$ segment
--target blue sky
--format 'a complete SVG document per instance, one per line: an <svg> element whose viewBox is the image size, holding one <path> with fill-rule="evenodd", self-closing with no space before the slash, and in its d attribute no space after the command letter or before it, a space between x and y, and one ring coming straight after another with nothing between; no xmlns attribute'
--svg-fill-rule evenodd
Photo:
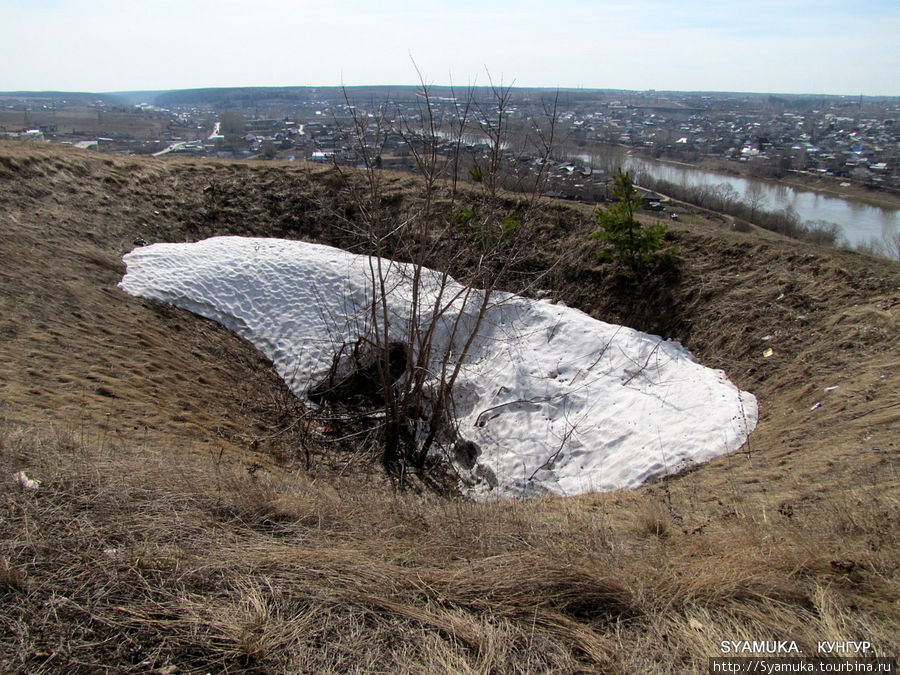
<svg viewBox="0 0 900 675"><path fill-rule="evenodd" d="M411 56L431 84L486 82L488 70L494 79L525 86L886 95L900 95L900 0L734 0L730 1L504 0L409 1L309 0L0 0L0 90L104 91L258 85L411 84L417 80Z"/></svg>

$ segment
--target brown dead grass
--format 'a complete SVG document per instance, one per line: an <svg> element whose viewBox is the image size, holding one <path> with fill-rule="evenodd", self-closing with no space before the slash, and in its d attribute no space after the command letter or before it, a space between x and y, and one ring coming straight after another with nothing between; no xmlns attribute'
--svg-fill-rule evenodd
<svg viewBox="0 0 900 675"><path fill-rule="evenodd" d="M137 160L31 145L0 144L0 509L0 665L14 672L687 672L703 670L721 640L789 639L810 655L819 639L870 640L882 654L895 653L900 607L896 441L900 402L898 336L899 266L845 252L759 239L704 224L681 225L675 234L684 265L668 285L641 288L594 265L586 235L592 228L587 212L551 205L535 236L535 257L567 252L546 283L570 305L683 340L703 362L721 368L760 398L761 423L746 449L633 492L477 504L414 490L397 495L374 464L312 429L271 368L248 344L213 323L120 293L121 259L134 239L179 241L226 233L292 236L352 247L357 243L330 229L325 201L338 200L323 169L220 162ZM20 469L43 482L38 490L23 490L11 477ZM411 181L398 175L396 190Z"/></svg>
<svg viewBox="0 0 900 675"><path fill-rule="evenodd" d="M18 111L0 110L0 126L10 131L35 129L43 125L55 125L58 134L80 136L85 139L90 139L114 134L120 137L152 140L161 137L167 126L168 120L162 117L154 118L145 114L125 113L105 111L101 112L88 108L82 109L71 108L61 111L29 111L25 113Z"/></svg>
<svg viewBox="0 0 900 675"><path fill-rule="evenodd" d="M45 436L33 429L6 429L0 468L5 476L22 467L43 481L39 489L27 492L9 480L3 482L4 630L0 648L7 671L55 672L113 666L116 671L401 672L681 672L704 669L706 656L717 655L719 641L783 636L813 654L817 639L866 639L889 652L897 623L896 501L871 487L852 490L808 518L750 512L727 519L712 532L684 532L672 526L664 538L645 527L640 513L661 506L645 493L627 494L628 509L604 495L480 504L311 481L306 475L240 467L224 460L172 454L178 448L128 447L98 437L80 444L67 434Z"/></svg>

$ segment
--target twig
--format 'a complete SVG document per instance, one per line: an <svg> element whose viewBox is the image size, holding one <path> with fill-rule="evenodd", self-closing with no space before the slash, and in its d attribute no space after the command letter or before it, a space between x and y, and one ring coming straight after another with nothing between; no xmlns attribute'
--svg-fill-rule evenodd
<svg viewBox="0 0 900 675"><path fill-rule="evenodd" d="M529 476L528 481L532 481L537 473L541 470L552 465L559 456L569 439L571 435L575 431L576 425L572 424L564 434L561 442L554 454L549 457L546 461L535 469L533 473Z"/></svg>
<svg viewBox="0 0 900 675"><path fill-rule="evenodd" d="M659 348L661 342L657 342L657 343L651 351L647 358L641 367L628 378L621 386L626 386L646 369L651 359L656 352Z"/></svg>

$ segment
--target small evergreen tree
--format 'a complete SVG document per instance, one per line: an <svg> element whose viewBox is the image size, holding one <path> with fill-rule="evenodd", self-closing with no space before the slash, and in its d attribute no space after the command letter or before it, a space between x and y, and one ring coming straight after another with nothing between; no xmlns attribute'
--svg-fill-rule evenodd
<svg viewBox="0 0 900 675"><path fill-rule="evenodd" d="M603 244L597 253L600 260L617 260L626 264L635 270L652 260L657 252L663 248L665 234L667 230L665 224L643 225L635 218L635 214L642 204L642 199L633 184L629 173L619 168L614 179L613 196L616 201L610 208L597 210L597 219L601 229L591 235Z"/></svg>

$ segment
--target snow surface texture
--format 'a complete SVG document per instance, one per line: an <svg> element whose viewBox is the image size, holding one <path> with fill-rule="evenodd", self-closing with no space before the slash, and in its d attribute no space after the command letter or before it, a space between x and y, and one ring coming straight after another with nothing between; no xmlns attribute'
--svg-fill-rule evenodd
<svg viewBox="0 0 900 675"><path fill-rule="evenodd" d="M740 448L757 423L757 403L751 394L737 390L722 371L702 367L682 345L624 327L603 323L564 305L496 292L452 393L460 437L475 443L480 451L472 471L460 468L464 483L474 495L570 494L635 487L648 480ZM317 244L274 239L218 237L190 244L153 244L124 255L128 271L119 285L130 294L169 303L214 320L245 337L273 361L276 370L300 397L325 376L339 347L372 329L367 320L373 269L380 260ZM467 334L453 338L450 327L459 316L462 326L473 326L482 292L469 290L468 303L458 296L466 290L451 279L445 286L435 354L442 354L449 341L457 354ZM381 259L387 285L392 340L406 338L411 293L410 266ZM424 275L423 292L433 302L441 282L436 272Z"/></svg>

